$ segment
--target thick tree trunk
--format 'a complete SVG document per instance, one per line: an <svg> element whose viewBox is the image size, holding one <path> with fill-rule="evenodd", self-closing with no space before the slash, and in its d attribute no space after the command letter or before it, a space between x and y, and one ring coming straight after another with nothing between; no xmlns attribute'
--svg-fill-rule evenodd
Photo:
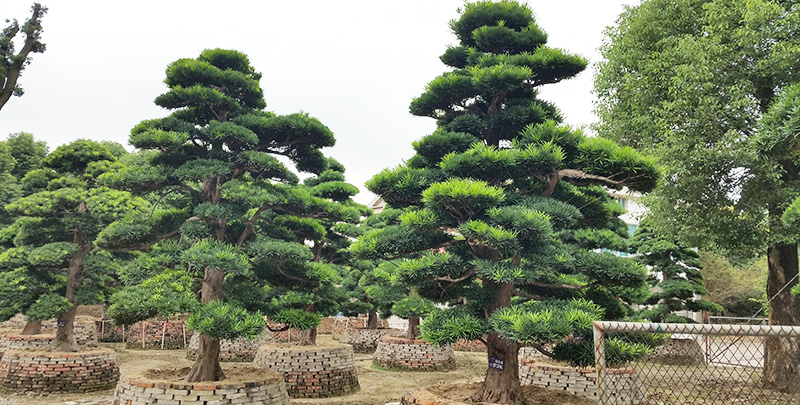
<svg viewBox="0 0 800 405"><path fill-rule="evenodd" d="M70 309L61 314L58 318L58 324L56 334L56 339L52 352L78 352L78 346L73 332L74 330L74 320L77 309L77 305L73 305Z"/></svg>
<svg viewBox="0 0 800 405"><path fill-rule="evenodd" d="M36 321L28 321L24 327L21 333L23 335L37 335L42 333L42 320Z"/></svg>
<svg viewBox="0 0 800 405"><path fill-rule="evenodd" d="M408 322L407 339L416 339L419 333L420 318L411 316L408 318Z"/></svg>
<svg viewBox="0 0 800 405"><path fill-rule="evenodd" d="M481 387L471 398L475 402L521 405L524 400L518 373L518 357L519 345L509 342L492 331L486 336L488 359L490 365L487 369L484 381Z"/></svg>
<svg viewBox="0 0 800 405"><path fill-rule="evenodd" d="M300 341L300 346L315 346L317 337L317 327L304 331L302 337Z"/></svg>
<svg viewBox="0 0 800 405"><path fill-rule="evenodd" d="M206 381L218 381L226 378L219 363L220 345L220 341L212 338L206 334L200 334L198 352L195 362L185 379L189 382ZM205 303L222 299L222 286L225 274L225 271L206 268L201 289L201 302Z"/></svg>
<svg viewBox="0 0 800 405"><path fill-rule="evenodd" d="M377 329L378 327L378 319L377 312L375 309L371 309L368 314L367 327L367 329Z"/></svg>
<svg viewBox="0 0 800 405"><path fill-rule="evenodd" d="M92 242L84 242L85 233L78 229L73 237L73 242L81 247L70 261L67 273L67 281L65 289L65 297L71 304L70 308L58 317L56 337L52 351L57 352L78 352L78 346L74 334L74 321L79 303L75 296L75 289L82 284L84 271L83 262L93 248ZM78 210L85 213L86 209L84 202Z"/></svg>
<svg viewBox="0 0 800 405"><path fill-rule="evenodd" d="M768 260L767 297L772 299L769 305L769 320L771 325L800 325L800 301L789 293L791 288L799 282L794 277L798 275L798 253L796 244L787 244L777 243L768 247ZM763 380L765 387L785 392L800 392L800 344L794 339L770 337L765 339L765 356Z"/></svg>
<svg viewBox="0 0 800 405"><path fill-rule="evenodd" d="M201 334L199 340L198 354L196 360L185 379L188 382L213 381L219 381L225 379L225 375L219 363L220 345L220 340L211 339L207 334Z"/></svg>

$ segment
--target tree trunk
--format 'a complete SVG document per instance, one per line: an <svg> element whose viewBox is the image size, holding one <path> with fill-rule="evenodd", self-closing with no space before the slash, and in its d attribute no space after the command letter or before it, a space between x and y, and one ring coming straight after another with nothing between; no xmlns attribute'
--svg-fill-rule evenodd
<svg viewBox="0 0 800 405"><path fill-rule="evenodd" d="M419 333L420 318L411 316L408 318L408 322L407 339L416 339Z"/></svg>
<svg viewBox="0 0 800 405"><path fill-rule="evenodd" d="M367 329L377 329L378 327L378 319L377 312L375 309L371 309L368 314Z"/></svg>
<svg viewBox="0 0 800 405"><path fill-rule="evenodd" d="M225 375L219 363L220 345L220 340L212 339L207 334L201 334L199 340L198 354L195 362L185 379L188 382L213 381L219 381L225 379Z"/></svg>
<svg viewBox="0 0 800 405"><path fill-rule="evenodd" d="M520 346L501 337L495 331L491 331L487 334L486 343L489 364L482 387L470 398L476 402L483 402L503 404L522 405L524 400L518 373L518 353ZM497 283L485 278L482 282L483 288L492 291L494 295L494 299L490 305L485 308L485 315L487 319L498 309L510 306L514 285L510 283ZM519 265L520 258L516 255L511 262Z"/></svg>
<svg viewBox="0 0 800 405"><path fill-rule="evenodd" d="M198 352L195 362L185 380L189 382L206 381L219 381L226 378L219 363L220 345L220 341L212 338L206 334L200 334ZM222 299L222 288L225 272L220 270L206 268L201 289L201 302L205 303Z"/></svg>
<svg viewBox="0 0 800 405"><path fill-rule="evenodd" d="M488 360L490 365L487 369L484 381L480 388L471 398L474 402L481 402L519 405L523 404L523 396L518 373L518 357L519 345L507 341L492 330L487 336L487 344Z"/></svg>
<svg viewBox="0 0 800 405"><path fill-rule="evenodd" d="M794 278L798 273L798 253L796 244L789 244L777 243L768 247L768 258L767 297L772 299L769 305L769 319L770 325L800 325L800 301L789 293L791 288L799 282ZM800 345L796 339L769 337L765 339L765 356L763 381L765 387L783 392L800 392Z"/></svg>
<svg viewBox="0 0 800 405"><path fill-rule="evenodd" d="M77 230L73 237L73 242L81 247L79 250L69 262L69 267L67 273L67 281L65 289L65 298L71 303L71 307L65 312L60 314L58 318L56 337L52 351L57 352L78 352L78 346L74 334L74 320L79 303L75 296L75 289L82 284L84 271L83 262L93 248L93 244L89 242L84 243L85 233L81 230ZM85 203L81 203L79 211L84 213L86 210Z"/></svg>
<svg viewBox="0 0 800 405"><path fill-rule="evenodd" d="M301 346L315 346L317 337L317 327L310 329L303 332L303 334L299 344Z"/></svg>
<svg viewBox="0 0 800 405"><path fill-rule="evenodd" d="M56 339L52 352L78 352L78 346L73 332L74 330L74 320L77 309L77 305L73 305L70 309L61 314L58 318L58 324L56 334Z"/></svg>
<svg viewBox="0 0 800 405"><path fill-rule="evenodd" d="M28 321L24 327L21 333L23 335L37 335L42 333L42 323L41 319L36 321Z"/></svg>

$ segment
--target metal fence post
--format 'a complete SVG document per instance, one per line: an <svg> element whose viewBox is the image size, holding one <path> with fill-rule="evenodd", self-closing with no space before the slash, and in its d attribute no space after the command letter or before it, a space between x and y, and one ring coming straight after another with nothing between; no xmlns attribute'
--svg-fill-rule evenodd
<svg viewBox="0 0 800 405"><path fill-rule="evenodd" d="M598 399L600 405L608 405L608 398L605 388L606 366L605 336L605 332L600 323L595 321L593 324L593 330L596 366L597 382L596 380Z"/></svg>

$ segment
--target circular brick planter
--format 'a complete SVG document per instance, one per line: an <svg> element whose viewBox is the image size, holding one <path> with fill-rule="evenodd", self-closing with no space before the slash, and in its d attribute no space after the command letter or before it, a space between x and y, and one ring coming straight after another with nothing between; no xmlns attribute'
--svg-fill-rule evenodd
<svg viewBox="0 0 800 405"><path fill-rule="evenodd" d="M383 336L402 336L402 330L385 328L373 329L367 329L359 328L355 329L345 330L340 340L341 343L351 344L353 346L353 350L358 353L372 353L377 349L378 343Z"/></svg>
<svg viewBox="0 0 800 405"><path fill-rule="evenodd" d="M126 348L131 349L187 349L188 343L192 336L192 331L185 327L185 323L183 319L175 320L166 320L152 319L133 324L127 327L125 331L125 338Z"/></svg>
<svg viewBox="0 0 800 405"><path fill-rule="evenodd" d="M273 341L273 337L271 332L265 330L262 335L252 340L241 338L233 340L222 340L220 343L220 352L219 357L220 361L231 362L252 362L254 359L259 347L263 344L269 343ZM187 352L187 357L195 360L197 351L199 347L199 335L193 335L190 340Z"/></svg>
<svg viewBox="0 0 800 405"><path fill-rule="evenodd" d="M691 338L687 339L673 338L669 338L663 345L656 348L649 358L655 362L668 365L690 366L705 365L705 355L699 343L695 340Z"/></svg>
<svg viewBox="0 0 800 405"><path fill-rule="evenodd" d="M295 398L320 398L347 395L355 392L360 389L353 357L353 348L347 345L305 346L293 346L289 347L269 344L260 347L252 365L256 367L269 369L283 374L289 396Z"/></svg>
<svg viewBox="0 0 800 405"><path fill-rule="evenodd" d="M19 394L28 393L35 393L89 392L109 389L115 386L119 378L119 371L114 352L107 349L98 349L90 351L73 353L53 352L38 352L22 349L13 349L5 352L0 362L0 388L5 391L14 392Z"/></svg>
<svg viewBox="0 0 800 405"><path fill-rule="evenodd" d="M367 326L368 319L366 316L358 317L349 317L339 316L334 319L331 331L332 337L335 340L340 340L345 333L353 329L364 328ZM378 319L378 328L388 328L388 321L384 319Z"/></svg>
<svg viewBox="0 0 800 405"><path fill-rule="evenodd" d="M594 368L580 368L542 363L530 358L519 358L519 376L521 385L525 386L530 385L560 391L564 391L594 401L598 401L597 386L597 374ZM609 368L606 372L606 389L609 394L610 403L624 405L637 405L647 402L646 390L635 369L617 368Z"/></svg>
<svg viewBox="0 0 800 405"><path fill-rule="evenodd" d="M467 397L478 390L482 383L459 383L457 384L447 384L417 388L413 388L405 390L402 395L399 404L404 405L468 405L476 403ZM578 398L574 395L566 392L556 393L548 393L543 396L540 388L524 386L522 392L525 399L525 403L536 404L560 404L564 403L575 404L582 403L593 404L596 402L581 398ZM490 405L495 404L481 402L480 404Z"/></svg>
<svg viewBox="0 0 800 405"><path fill-rule="evenodd" d="M0 357L1 359L5 351L15 349L34 349L39 348L46 349L52 347L56 336L48 335L17 335L9 334L7 335L0 336Z"/></svg>
<svg viewBox="0 0 800 405"><path fill-rule="evenodd" d="M94 319L85 316L81 316L75 318L73 325L73 333L79 347L94 347L98 346L98 335ZM51 319L43 322L42 329L43 334L55 335L57 328L55 319Z"/></svg>
<svg viewBox="0 0 800 405"><path fill-rule="evenodd" d="M430 371L453 370L456 366L453 348L449 345L443 346L432 345L423 340L415 339L416 340L387 336L381 339L373 357L373 364L388 368L422 371Z"/></svg>
<svg viewBox="0 0 800 405"><path fill-rule="evenodd" d="M140 404L172 404L176 405L245 404L290 405L289 399L283 381L277 373L266 372L264 378L257 381L234 383L224 381L216 382L179 383L148 379L143 377L134 377L121 380L117 386L114 397L113 405Z"/></svg>

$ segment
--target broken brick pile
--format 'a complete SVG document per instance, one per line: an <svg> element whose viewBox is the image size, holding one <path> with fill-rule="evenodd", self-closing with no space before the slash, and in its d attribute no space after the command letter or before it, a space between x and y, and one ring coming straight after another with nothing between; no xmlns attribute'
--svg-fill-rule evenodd
<svg viewBox="0 0 800 405"><path fill-rule="evenodd" d="M158 382L136 377L121 380L116 389L113 404L118 405L161 404L186 405L227 404L248 404L289 405L289 399L281 377L275 373L265 373L266 377L262 380L242 383L214 382L184 383L176 383Z"/></svg>
<svg viewBox="0 0 800 405"><path fill-rule="evenodd" d="M70 392L87 392L104 390L113 388L119 379L119 370L113 350L101 349L84 352L71 353L55 352L38 352L25 349L13 349L5 352L0 362L0 389L7 392L38 394Z"/></svg>
<svg viewBox="0 0 800 405"><path fill-rule="evenodd" d="M347 395L360 390L351 346L347 345L319 346L300 346L286 347L275 345L261 345L253 363L255 367L264 368L283 373L284 379L289 396L295 398L320 398Z"/></svg>
<svg viewBox="0 0 800 405"><path fill-rule="evenodd" d="M192 331L187 328L183 319L172 319L168 320L160 319L150 319L126 327L125 341L127 349L183 349L187 347L192 335Z"/></svg>
<svg viewBox="0 0 800 405"><path fill-rule="evenodd" d="M271 332L265 329L263 333L258 337L252 340L244 338L238 338L234 340L221 340L219 357L220 361L231 362L250 362L254 359L259 347L263 344L269 343L273 341L273 337ZM199 335L196 334L191 337L187 351L187 357L195 360L199 346Z"/></svg>
<svg viewBox="0 0 800 405"><path fill-rule="evenodd" d="M432 345L423 340L394 337L383 337L380 341L373 357L373 364L388 368L424 371L430 371L453 370L456 366L454 352L451 345L440 346Z"/></svg>

